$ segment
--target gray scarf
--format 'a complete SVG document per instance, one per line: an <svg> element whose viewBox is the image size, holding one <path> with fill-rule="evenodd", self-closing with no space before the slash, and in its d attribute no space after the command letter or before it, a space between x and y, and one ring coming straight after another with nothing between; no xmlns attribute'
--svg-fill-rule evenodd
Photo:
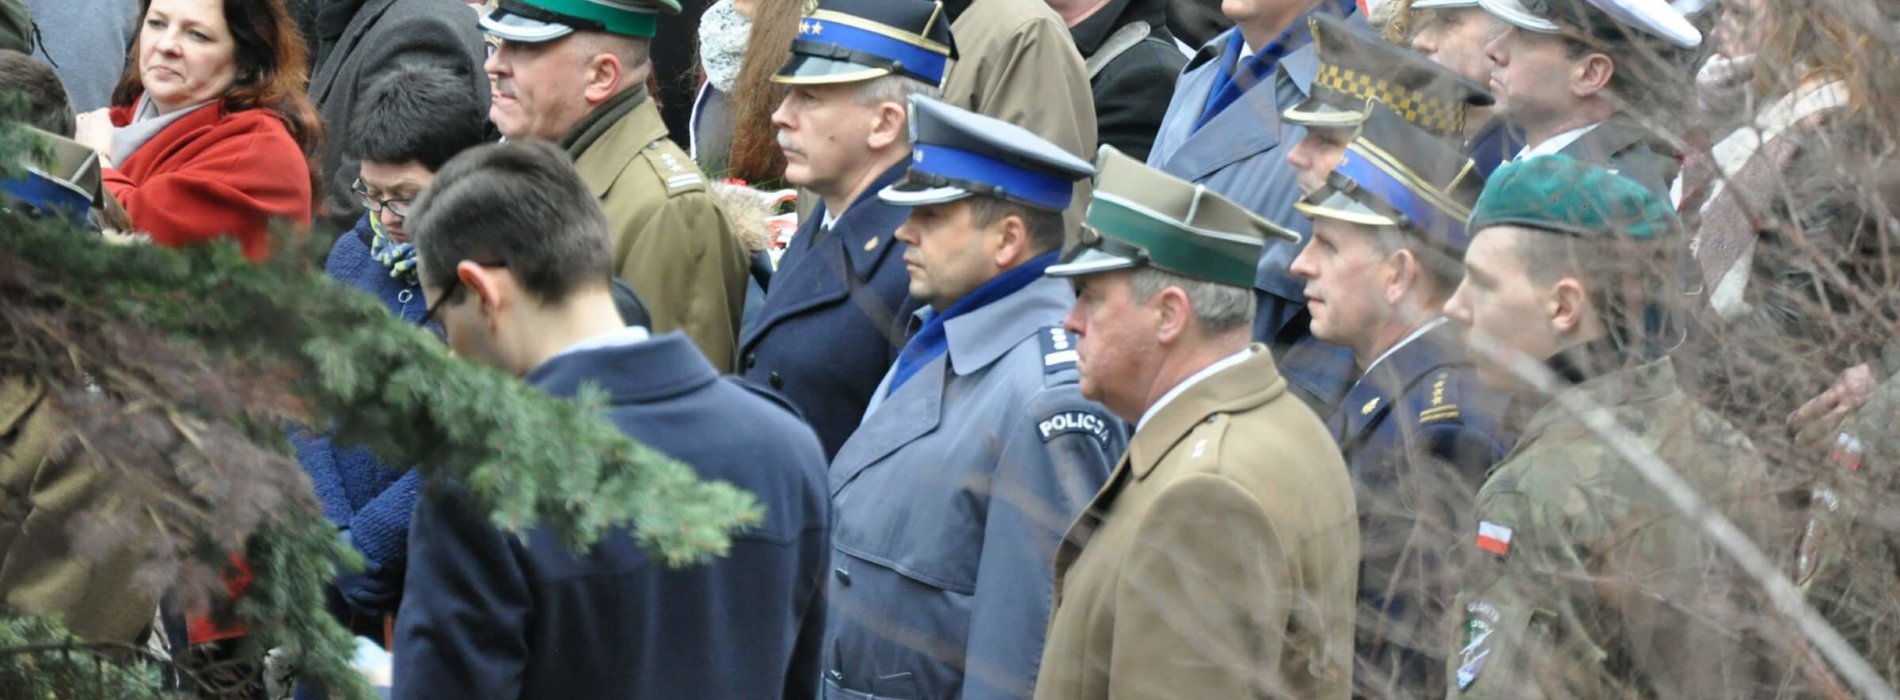
<svg viewBox="0 0 1900 700"><path fill-rule="evenodd" d="M172 123L216 101L214 100L183 108L166 115L159 115L156 107L146 96L141 95L136 103L133 118L126 126L115 128L111 148L111 163L122 165L144 145Z"/></svg>
<svg viewBox="0 0 1900 700"><path fill-rule="evenodd" d="M718 0L706 9L699 23L700 60L709 82L720 92L730 94L735 87L750 31L750 20L737 11L732 0Z"/></svg>

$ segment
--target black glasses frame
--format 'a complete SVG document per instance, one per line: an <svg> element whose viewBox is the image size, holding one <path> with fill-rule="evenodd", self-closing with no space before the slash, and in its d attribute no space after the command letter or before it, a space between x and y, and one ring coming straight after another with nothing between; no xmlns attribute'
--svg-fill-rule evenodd
<svg viewBox="0 0 1900 700"><path fill-rule="evenodd" d="M351 184L351 191L372 214L380 214L382 210L387 209L398 218L406 218L408 209L414 202L414 197L376 199L370 195L366 185L358 178Z"/></svg>
<svg viewBox="0 0 1900 700"><path fill-rule="evenodd" d="M464 286L459 275L451 277L450 281L445 285L441 294L431 303L426 307L424 316L418 322L419 326L428 326L436 321L436 316L445 304L460 293ZM476 265L487 268L508 268L505 260L496 262L475 262Z"/></svg>

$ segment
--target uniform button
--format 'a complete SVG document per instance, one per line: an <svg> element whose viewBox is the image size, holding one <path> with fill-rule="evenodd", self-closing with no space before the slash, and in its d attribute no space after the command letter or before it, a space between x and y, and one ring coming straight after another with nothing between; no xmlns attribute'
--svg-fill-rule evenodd
<svg viewBox="0 0 1900 700"><path fill-rule="evenodd" d="M749 371L756 366L757 362L756 352L748 353L744 361L744 369Z"/></svg>
<svg viewBox="0 0 1900 700"><path fill-rule="evenodd" d="M781 375L777 372L772 372L768 374L768 381L773 389L782 389L784 385L784 381Z"/></svg>
<svg viewBox="0 0 1900 700"><path fill-rule="evenodd" d="M843 586L848 586L851 584L851 580L849 572L844 567L839 567L833 570L835 577Z"/></svg>

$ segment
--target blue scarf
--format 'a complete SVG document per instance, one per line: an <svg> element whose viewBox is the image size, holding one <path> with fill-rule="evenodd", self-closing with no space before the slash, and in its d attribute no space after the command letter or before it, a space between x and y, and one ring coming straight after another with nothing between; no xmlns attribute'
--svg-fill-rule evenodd
<svg viewBox="0 0 1900 700"><path fill-rule="evenodd" d="M1269 82L1280 60L1292 51L1304 46L1311 39L1307 18L1303 16L1248 59L1244 65L1238 63L1244 40L1239 29L1234 29L1222 50L1216 74L1206 102L1194 126L1196 131L1241 97L1247 90L1263 82ZM1343 17L1352 13L1354 6L1350 1L1322 5L1313 12L1334 12Z"/></svg>
<svg viewBox="0 0 1900 700"><path fill-rule="evenodd" d="M1045 269L1059 260L1059 252L1050 252L1032 259L984 283L940 313L931 314L923 327L901 350L887 394L892 394L921 368L948 350L948 339L945 325L949 320L975 311L1019 291L1043 276Z"/></svg>

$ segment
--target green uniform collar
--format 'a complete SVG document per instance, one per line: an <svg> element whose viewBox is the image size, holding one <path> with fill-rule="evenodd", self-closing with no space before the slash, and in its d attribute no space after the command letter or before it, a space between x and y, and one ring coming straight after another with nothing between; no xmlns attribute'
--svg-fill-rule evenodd
<svg viewBox="0 0 1900 700"><path fill-rule="evenodd" d="M579 122L560 143L561 147L573 158L578 160L583 153L631 112L647 101L647 88L643 85L639 85L607 100Z"/></svg>

